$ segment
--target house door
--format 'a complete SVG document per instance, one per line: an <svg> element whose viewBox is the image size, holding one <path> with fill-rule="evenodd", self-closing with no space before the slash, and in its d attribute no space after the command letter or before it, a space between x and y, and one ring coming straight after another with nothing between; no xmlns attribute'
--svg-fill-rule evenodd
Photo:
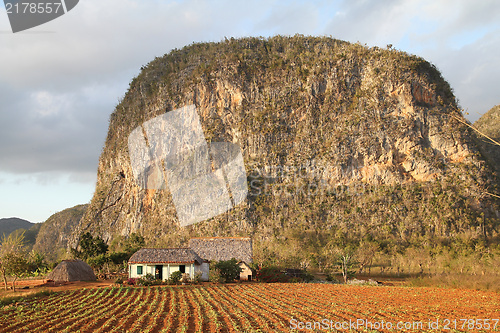
<svg viewBox="0 0 500 333"><path fill-rule="evenodd" d="M155 268L155 279L159 280L163 280L163 275L162 277L163 270L163 266L161 265L156 265Z"/></svg>
<svg viewBox="0 0 500 333"><path fill-rule="evenodd" d="M185 273L185 265L179 265L179 270L181 273Z"/></svg>

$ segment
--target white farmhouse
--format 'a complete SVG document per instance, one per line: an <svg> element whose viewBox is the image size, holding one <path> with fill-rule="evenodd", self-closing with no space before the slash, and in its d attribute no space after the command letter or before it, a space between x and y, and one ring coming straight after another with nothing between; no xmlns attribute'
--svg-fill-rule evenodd
<svg viewBox="0 0 500 333"><path fill-rule="evenodd" d="M204 238L193 238L189 240L189 247L181 248L143 248L132 255L128 262L129 266L129 278L138 278L143 277L147 274L152 274L156 279L167 280L173 272L180 271L183 273L188 273L192 278L198 272L202 272L201 281L209 281L209 263L216 261L226 261L234 258L238 260L239 264L242 269L239 280L252 280L253 272L249 265L252 261L253 257L252 250L252 240L248 237L206 237Z"/></svg>
<svg viewBox="0 0 500 333"><path fill-rule="evenodd" d="M132 255L128 262L129 266L129 278L138 278L143 277L147 274L152 274L156 279L167 280L173 272L178 271L182 273L188 273L192 278L198 272L202 273L201 279L208 282L208 263L204 263L202 259L190 248L143 248Z"/></svg>

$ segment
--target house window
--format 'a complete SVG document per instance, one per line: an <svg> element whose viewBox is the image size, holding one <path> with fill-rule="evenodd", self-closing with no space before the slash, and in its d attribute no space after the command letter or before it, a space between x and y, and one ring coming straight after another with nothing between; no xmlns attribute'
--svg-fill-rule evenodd
<svg viewBox="0 0 500 333"><path fill-rule="evenodd" d="M143 266L137 266L137 275L142 275L143 273Z"/></svg>

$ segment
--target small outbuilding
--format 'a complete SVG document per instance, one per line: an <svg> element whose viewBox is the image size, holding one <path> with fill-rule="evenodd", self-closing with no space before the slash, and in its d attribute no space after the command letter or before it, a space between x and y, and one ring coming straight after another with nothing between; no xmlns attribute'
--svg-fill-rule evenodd
<svg viewBox="0 0 500 333"><path fill-rule="evenodd" d="M243 281L250 281L253 279L254 273L253 269L246 263L244 261L240 261L239 264L239 265L242 270L240 273L240 275L239 279Z"/></svg>
<svg viewBox="0 0 500 333"><path fill-rule="evenodd" d="M83 261L78 259L72 260L64 260L56 266L52 272L48 274L47 279L55 281L67 282L76 281L95 281L96 277L92 268L88 264Z"/></svg>

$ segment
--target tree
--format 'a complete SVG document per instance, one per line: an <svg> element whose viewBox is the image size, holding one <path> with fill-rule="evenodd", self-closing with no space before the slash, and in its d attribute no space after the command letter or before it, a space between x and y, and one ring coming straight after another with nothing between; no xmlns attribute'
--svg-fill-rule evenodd
<svg viewBox="0 0 500 333"><path fill-rule="evenodd" d="M356 251L356 256L359 261L359 274L362 274L365 267L368 267L368 274L370 274L371 267L375 254L379 249L379 245L374 242L362 241Z"/></svg>
<svg viewBox="0 0 500 333"><path fill-rule="evenodd" d="M98 256L102 254L106 254L108 250L108 246L100 236L93 237L90 232L86 232L88 233L81 234L79 243L81 250L79 251L76 249L71 249L72 254L81 259L86 260L90 258Z"/></svg>
<svg viewBox="0 0 500 333"><path fill-rule="evenodd" d="M24 232L20 233L12 233L7 237L3 235L0 248L0 271L3 277L5 290L7 290L7 275L14 275L15 277L13 284L13 288L15 292L15 283L18 278L28 270L28 264L26 258L25 260L26 255L24 247Z"/></svg>
<svg viewBox="0 0 500 333"><path fill-rule="evenodd" d="M355 260L355 252L351 248L347 248L339 252L337 261L336 265L340 268L344 281L344 283L347 283L348 278L353 277L355 272L354 272L353 268L357 263Z"/></svg>
<svg viewBox="0 0 500 333"><path fill-rule="evenodd" d="M13 284L13 291L16 292L16 283L17 279L29 272L29 264L25 256L25 254L19 251L11 252L6 255L3 259L5 260L5 270L8 275L14 276Z"/></svg>
<svg viewBox="0 0 500 333"><path fill-rule="evenodd" d="M125 252L132 254L136 252L145 246L145 242L144 237L140 235L135 233L131 233L129 237L123 243L123 248Z"/></svg>
<svg viewBox="0 0 500 333"><path fill-rule="evenodd" d="M109 258L104 254L100 254L98 255L93 257L87 258L87 263L95 270L99 271L99 273L101 272L100 270L109 260Z"/></svg>
<svg viewBox="0 0 500 333"><path fill-rule="evenodd" d="M242 269L239 265L238 261L234 258L231 259L226 261L222 261L216 262L212 267L218 270L219 270L221 276L225 283L226 282L231 282L235 280L240 274L242 270Z"/></svg>

